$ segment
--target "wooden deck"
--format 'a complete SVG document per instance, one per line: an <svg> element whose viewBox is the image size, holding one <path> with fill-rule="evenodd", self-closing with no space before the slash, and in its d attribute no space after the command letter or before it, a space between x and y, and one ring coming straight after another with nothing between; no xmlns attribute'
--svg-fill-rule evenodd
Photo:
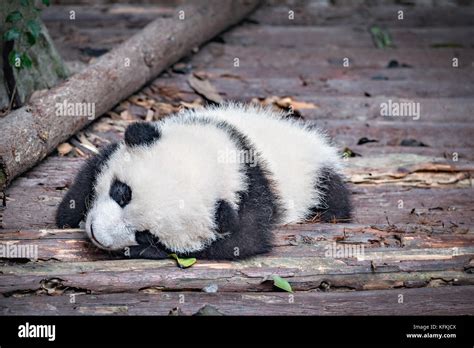
<svg viewBox="0 0 474 348"><path fill-rule="evenodd" d="M0 213L0 234L1 244L38 245L38 259L2 259L0 271L0 313L6 315L35 314L55 315L148 314L195 314L205 306L225 315L357 315L474 314L474 193L472 179L474 168L474 7L450 7L396 6L370 7L318 6L313 2L301 2L300 6L290 8L283 4L261 8L245 22L223 34L165 73L70 141L73 148L63 156L54 153L32 170L13 182L7 191L7 206ZM347 159L347 174L355 208L354 220L350 223L326 224L312 223L284 226L275 231L275 247L272 253L241 262L212 262L200 260L189 269L179 269L173 260L118 260L92 246L82 230L57 230L54 225L55 208L92 147L120 139L127 124L138 119L156 119L183 106L204 104L206 92L193 90L188 81L192 73L211 83L224 99L244 100L291 97L296 106L303 102L306 108L296 108L297 115L326 129L341 149L352 156ZM75 6L77 20L73 24L67 19L68 7L54 6L43 15L64 58L85 63L124 40L158 15L174 15L172 8L116 5L107 9ZM385 117L380 115L380 104L389 101L409 101L421 104L420 117ZM396 47L380 49L375 46L368 29L373 24L387 29ZM363 254L352 257L328 257L328 247L345 245L363 246ZM272 285L272 275L278 275L290 281L294 294L280 292ZM395 20L399 9L404 10L404 21ZM295 11L295 20L288 20L289 9ZM459 58L459 67L452 67L452 58ZM349 67L343 67L343 58L349 58Z"/></svg>

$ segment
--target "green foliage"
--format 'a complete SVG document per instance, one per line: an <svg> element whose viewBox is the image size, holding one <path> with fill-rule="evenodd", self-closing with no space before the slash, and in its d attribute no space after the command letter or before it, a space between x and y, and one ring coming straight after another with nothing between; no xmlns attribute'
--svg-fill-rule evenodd
<svg viewBox="0 0 474 348"><path fill-rule="evenodd" d="M10 29L4 33L3 38L6 41L12 41L16 40L19 38L20 38L21 33L20 32L17 28L12 28Z"/></svg>
<svg viewBox="0 0 474 348"><path fill-rule="evenodd" d="M18 69L25 68L30 68L32 65L32 61L30 56L26 52L20 53L15 50L13 50L9 53L8 57L8 61L10 65L10 66L14 67Z"/></svg>
<svg viewBox="0 0 474 348"><path fill-rule="evenodd" d="M370 29L371 34L375 44L377 48L380 48L393 47L393 43L391 39L390 35L388 31L377 26L372 26Z"/></svg>
<svg viewBox="0 0 474 348"><path fill-rule="evenodd" d="M179 258L176 254L172 253L174 254L169 254L170 257L174 258L177 262L180 268L187 268L193 265L197 261L196 258L186 258L188 259Z"/></svg>
<svg viewBox="0 0 474 348"><path fill-rule="evenodd" d="M35 6L36 0L20 0L19 4L5 17L5 22L0 26L7 28L3 35L2 39L5 41L14 41L13 49L8 56L8 60L11 66L17 69L27 68L27 69L32 67L33 63L27 51L32 46L36 44L37 40L41 34L41 26L38 18L42 9ZM50 6L50 0L41 0L41 3L45 6ZM23 52L18 52L19 47L25 47Z"/></svg>
<svg viewBox="0 0 474 348"><path fill-rule="evenodd" d="M274 282L274 286L288 292L293 293L293 291L289 282L279 276L275 275L272 277Z"/></svg>
<svg viewBox="0 0 474 348"><path fill-rule="evenodd" d="M21 64L21 55L15 50L13 50L9 53L8 58L8 59L10 66L20 68Z"/></svg>
<svg viewBox="0 0 474 348"><path fill-rule="evenodd" d="M21 56L21 63L22 67L29 68L32 66L32 61L28 54L25 51Z"/></svg>
<svg viewBox="0 0 474 348"><path fill-rule="evenodd" d="M26 32L26 36L28 44L31 46L33 46L36 42L36 36L35 36L30 32Z"/></svg>
<svg viewBox="0 0 474 348"><path fill-rule="evenodd" d="M23 18L22 14L18 11L12 11L6 18L6 22L9 23L13 23Z"/></svg>
<svg viewBox="0 0 474 348"><path fill-rule="evenodd" d="M33 37L38 38L39 35L41 31L41 28L37 20L36 19L32 19L27 21L26 26L28 28L29 32Z"/></svg>

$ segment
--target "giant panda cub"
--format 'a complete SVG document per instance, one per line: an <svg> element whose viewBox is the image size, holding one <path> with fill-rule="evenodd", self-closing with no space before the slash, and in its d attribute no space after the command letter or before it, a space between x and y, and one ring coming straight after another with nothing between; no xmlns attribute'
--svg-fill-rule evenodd
<svg viewBox="0 0 474 348"><path fill-rule="evenodd" d="M270 251L272 244L272 230L276 225L302 222L317 215L320 221L346 220L350 218L351 210L349 195L340 173L341 161L336 150L319 130L266 108L236 104L228 104L194 111L186 111L154 123L133 123L126 130L123 142L110 145L99 154L86 162L58 208L57 223L59 227L77 227L85 217L85 231L97 247L112 251L128 251L127 256L137 258L167 258L170 253L209 259L239 259Z"/></svg>

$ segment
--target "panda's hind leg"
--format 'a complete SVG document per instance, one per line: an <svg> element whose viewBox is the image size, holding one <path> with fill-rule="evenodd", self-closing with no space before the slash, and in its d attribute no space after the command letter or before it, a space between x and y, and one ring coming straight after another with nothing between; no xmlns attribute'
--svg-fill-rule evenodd
<svg viewBox="0 0 474 348"><path fill-rule="evenodd" d="M320 205L312 208L308 217L310 219L316 217L322 222L346 222L350 221L352 213L352 207L350 199L350 193L343 180L340 174L329 168L324 168L319 172L320 179L317 186L318 190L322 196Z"/></svg>
<svg viewBox="0 0 474 348"><path fill-rule="evenodd" d="M271 211L267 210L256 210L254 206L244 204L239 211L234 210L229 203L225 201L219 201L216 210L216 217L217 233L219 233L220 237L208 247L200 252L189 254L193 257L211 259L221 259L238 260L270 251L271 230L273 226L271 222Z"/></svg>

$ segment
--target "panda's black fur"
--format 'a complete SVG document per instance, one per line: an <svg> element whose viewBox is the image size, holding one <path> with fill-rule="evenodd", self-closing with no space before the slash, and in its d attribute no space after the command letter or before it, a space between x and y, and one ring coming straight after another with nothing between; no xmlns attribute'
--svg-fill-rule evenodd
<svg viewBox="0 0 474 348"><path fill-rule="evenodd" d="M97 176L111 155L117 148L119 144L113 143L103 148L101 152L97 155L88 159L77 175L73 184L69 189L59 206L56 215L56 223L58 227L78 227L80 223L85 217L90 203L93 198L94 193L93 189Z"/></svg>
<svg viewBox="0 0 474 348"><path fill-rule="evenodd" d="M245 162L242 170L248 184L247 189L238 193L239 199L238 207L234 208L230 202L220 199L215 202L214 214L216 239L201 250L186 252L180 252L178 256L212 259L241 259L258 254L269 252L272 247L272 229L281 222L286 209L280 197L278 185L273 179L273 174L269 169L265 160L265 153L260 153L252 141L235 126L224 120L216 120L205 117L188 117L185 122L206 124L217 128L226 133L238 149L258 153L259 159L255 166ZM98 155L87 161L59 206L57 214L57 226L62 227L77 227L87 214L95 196L94 188L99 174L103 171L112 155L119 149L119 145L113 144L108 146ZM351 206L348 191L344 184L341 176L333 168L324 167L316 174L320 177L315 184L315 188L321 195L323 204L308 207L307 219L317 215L318 221L329 222L335 220L348 220L351 215ZM124 256L135 258L151 258L155 259L166 258L175 251L167 248L158 237L146 230L136 230L135 235L135 245L126 246ZM144 149L160 141L161 135L160 126L144 123L136 123L129 126L125 133L125 146ZM127 184L115 180L109 191L110 196L122 209L133 198L134 192ZM91 238L96 242L91 224Z"/></svg>

